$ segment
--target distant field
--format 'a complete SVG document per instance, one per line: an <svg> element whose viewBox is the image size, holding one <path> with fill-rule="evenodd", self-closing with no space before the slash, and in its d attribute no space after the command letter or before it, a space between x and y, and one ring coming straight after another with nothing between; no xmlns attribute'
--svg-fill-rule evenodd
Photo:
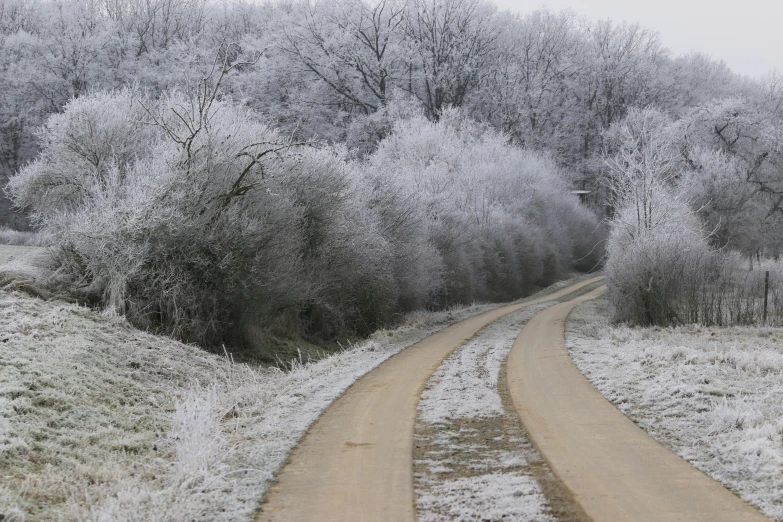
<svg viewBox="0 0 783 522"><path fill-rule="evenodd" d="M8 263L17 259L27 254L32 251L41 249L41 247L29 246L0 245L0 265Z"/></svg>

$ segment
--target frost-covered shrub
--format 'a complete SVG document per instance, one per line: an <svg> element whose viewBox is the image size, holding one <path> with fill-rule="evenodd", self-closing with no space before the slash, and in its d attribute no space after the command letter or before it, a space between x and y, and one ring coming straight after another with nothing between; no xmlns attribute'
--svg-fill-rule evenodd
<svg viewBox="0 0 783 522"><path fill-rule="evenodd" d="M573 258L573 265L576 270L582 272L591 272L603 266L606 256L606 239L608 236L608 227L606 222L602 221L596 225L589 219L583 219L576 223L571 229L575 237L574 241Z"/></svg>
<svg viewBox="0 0 783 522"><path fill-rule="evenodd" d="M168 92L158 99L136 90L92 94L73 100L62 114L51 117L41 132L42 155L13 178L7 189L18 206L30 208L33 219L51 239L59 262L54 280L88 302L129 317L137 325L206 344L254 345L269 330L287 335L304 334L323 339L370 332L391 322L398 312L482 300L511 300L552 281L570 267L584 229L595 229L595 218L572 197L553 162L509 145L506 137L448 110L437 124L416 116L398 121L376 153L359 163L343 147L296 143L271 128L256 112L217 96L221 78L206 78L194 90Z"/></svg>
<svg viewBox="0 0 783 522"><path fill-rule="evenodd" d="M721 255L710 248L693 217L683 208L682 222L672 222L640 232L616 225L610 234L606 272L609 299L613 320L646 326L653 325L668 325L695 322L705 319L705 314L711 315L708 289L711 282L720 279L724 273ZM619 220L634 212L634 207L620 210Z"/></svg>
<svg viewBox="0 0 783 522"><path fill-rule="evenodd" d="M610 304L614 320L640 325L672 325L694 323L710 326L769 324L783 325L783 272L779 263L766 261L761 270L747 270L747 260L735 252L728 252L712 248L699 228L672 225L635 238L623 234L623 229L615 228L610 236L606 272ZM769 283L765 280L769 270Z"/></svg>
<svg viewBox="0 0 783 522"><path fill-rule="evenodd" d="M378 208L384 233L395 253L394 268L397 279L407 281L400 286L400 300L409 303L433 302L440 304L477 300L502 300L519 296L535 285L547 284L572 267L575 252L582 250L589 236L578 232L596 229L597 219L573 197L555 165L536 154L510 145L507 137L469 119L456 110L446 110L437 123L418 116L398 121L389 136L379 144L377 151L368 159L367 168L374 190L373 205ZM601 239L596 236L588 251ZM420 273L415 267L429 266ZM440 277L432 277L437 269Z"/></svg>
<svg viewBox="0 0 783 522"><path fill-rule="evenodd" d="M7 190L17 206L28 207L39 220L56 212L65 212L80 205L105 183L113 173L122 177L139 156L145 155L155 133L153 129L143 123L144 109L138 102L141 94L131 89L124 89L114 92L101 92L71 100L65 113L50 116L36 134L42 151L37 159L10 178Z"/></svg>
<svg viewBox="0 0 783 522"><path fill-rule="evenodd" d="M612 218L606 269L610 302L615 320L642 325L668 325L690 323L709 325L780 323L783 319L783 303L777 280L767 289L763 273L749 273L741 268L738 255L714 249L708 242L709 234L703 231L701 219L705 214L697 176L687 172L688 165L681 161L676 141L670 131L671 123L666 116L652 109L634 110L607 135L616 155L607 161L611 172L608 185L618 210ZM709 153L701 157L715 179L723 176L732 163ZM701 207L700 214L692 209Z"/></svg>
<svg viewBox="0 0 783 522"><path fill-rule="evenodd" d="M721 277L718 258L709 247L697 216L690 209L687 190L681 186L679 179L680 167L673 139L667 131L670 122L665 115L653 109L632 111L606 134L615 155L606 161L609 168L607 183L615 208L607 250L606 276L610 302L614 319L640 325L667 325L698 321L704 286L708 277Z"/></svg>
<svg viewBox="0 0 783 522"><path fill-rule="evenodd" d="M54 206L62 211L34 210L34 216L59 239L64 274L88 299L103 303L118 313L125 313L142 326L159 327L186 339L217 342L240 317L268 312L276 306L285 306L308 290L294 283L300 260L297 214L285 196L272 192L279 183L273 171L285 169L286 158L266 153L284 144L277 134L245 111L224 102L215 102L204 115L190 109L188 97L173 93L160 101L135 99L135 106L148 105L147 125L154 130L145 144L146 150L132 157L108 156L106 174L73 169L88 181L81 200ZM44 153L36 179L46 176L49 166ZM127 115L128 125L134 125L134 119L146 116L138 112ZM70 117L68 108L61 118Z"/></svg>
<svg viewBox="0 0 783 522"><path fill-rule="evenodd" d="M58 279L87 300L125 314L140 326L167 331L181 338L215 344L228 341L241 344L246 333L280 315L292 315L301 328L334 334L372 329L388 319L396 297L387 269L388 247L376 230L376 218L352 197L367 190L340 150L314 146L295 146L245 108L200 94L169 93L158 101L128 90L113 94L101 93L77 99L60 115L53 117L43 132L44 150L40 158L13 178L8 189L18 205L30 207L35 221L54 238L60 264Z"/></svg>
<svg viewBox="0 0 783 522"><path fill-rule="evenodd" d="M302 261L305 274L309 274L316 288L299 309L311 332L322 338L330 338L347 331L366 335L388 322L396 304L397 289L390 261L392 254L390 246L379 232L380 224L377 214L368 208L369 189L358 171L346 160L345 151L337 149L327 154L324 150L309 148L298 151L296 169L282 178L283 190L290 195L291 204L302 213L297 223L302 240Z"/></svg>

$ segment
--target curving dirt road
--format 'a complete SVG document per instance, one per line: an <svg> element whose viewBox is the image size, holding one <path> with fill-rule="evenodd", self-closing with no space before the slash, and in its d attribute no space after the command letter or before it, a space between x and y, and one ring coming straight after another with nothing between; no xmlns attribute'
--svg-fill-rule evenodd
<svg viewBox="0 0 783 522"><path fill-rule="evenodd" d="M531 305L560 298L599 281L598 276L534 300L506 306L478 315L449 327L406 349L360 379L318 419L292 453L269 492L257 521L385 521L402 522L415 520L412 468L413 434L417 404L422 391L431 375L450 353L488 324L505 315Z"/></svg>
<svg viewBox="0 0 783 522"><path fill-rule="evenodd" d="M691 521L720 522L763 521L768 519L716 482L658 443L633 423L603 397L582 375L573 363L565 347L564 328L566 317L577 304L598 297L606 288L600 288L576 299L546 309L528 322L515 342L507 362L507 381L512 398L527 433L561 481L572 491L576 500L594 521Z"/></svg>

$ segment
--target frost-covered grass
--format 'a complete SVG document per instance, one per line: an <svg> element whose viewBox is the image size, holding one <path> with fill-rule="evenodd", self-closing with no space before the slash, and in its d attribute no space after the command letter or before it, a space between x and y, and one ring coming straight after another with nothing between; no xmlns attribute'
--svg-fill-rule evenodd
<svg viewBox="0 0 783 522"><path fill-rule="evenodd" d="M522 325L552 302L528 308L501 319L489 326L449 356L433 375L419 403L416 436L415 489L419 520L423 522L449 520L478 521L512 520L553 521L546 499L529 466L542 460L523 433L515 412L505 409L499 389L499 378L503 363Z"/></svg>
<svg viewBox="0 0 783 522"><path fill-rule="evenodd" d="M665 329L614 327L607 323L606 301L602 299L581 305L572 313L567 326L568 347L578 367L597 388L622 411L663 444L776 520L783 520L783 329L760 327L711 328L692 326Z"/></svg>
<svg viewBox="0 0 783 522"><path fill-rule="evenodd" d="M446 424L449 420L482 417L494 417L505 413L498 387L498 383L500 371L513 343L524 323L554 302L531 306L501 319L490 325L448 357L432 376L421 398L418 409L419 419L433 425Z"/></svg>
<svg viewBox="0 0 783 522"><path fill-rule="evenodd" d="M509 520L530 521L548 521L553 519L546 515L546 501L542 494L539 486L533 477L522 473L495 473L456 478L432 485L427 493L416 499L420 522L441 520L484 521Z"/></svg>
<svg viewBox="0 0 783 522"><path fill-rule="evenodd" d="M51 251L47 248L31 246L0 245L0 285L27 283L35 286L41 289L48 273L51 262Z"/></svg>
<svg viewBox="0 0 783 522"><path fill-rule="evenodd" d="M4 244L0 244L0 267L20 260L32 253L41 250L40 248L32 246L10 245Z"/></svg>
<svg viewBox="0 0 783 522"><path fill-rule="evenodd" d="M173 494L172 463L177 461L175 441L171 437L171 419L180 404L187 403L187 390L227 379L227 365L195 348L136 331L120 320L100 317L77 306L48 303L22 295L1 292L0 301L0 468L3 474L3 513L18 511L26 514L29 520L84 519L113 519L112 507L122 503L139 502L139 520L156 504L164 507ZM181 485L187 491L196 491L198 485Z"/></svg>

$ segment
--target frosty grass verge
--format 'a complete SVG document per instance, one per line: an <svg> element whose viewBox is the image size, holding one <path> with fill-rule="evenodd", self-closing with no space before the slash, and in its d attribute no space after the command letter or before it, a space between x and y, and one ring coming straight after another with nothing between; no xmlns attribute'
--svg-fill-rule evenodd
<svg viewBox="0 0 783 522"><path fill-rule="evenodd" d="M530 522L547 522L555 520L551 515L545 498L537 481L526 468L530 463L541 459L518 425L515 412L506 412L498 388L500 371L513 343L524 323L555 302L550 302L527 308L498 320L450 355L432 376L419 404L417 417L416 444L425 450L415 464L415 487L418 515L420 522L432 522L446 520L472 521L485 520L524 520ZM513 416L512 422L504 421L503 416Z"/></svg>
<svg viewBox="0 0 783 522"><path fill-rule="evenodd" d="M711 328L688 326L668 329L613 327L608 324L605 298L580 305L571 315L567 324L567 345L576 364L597 389L635 422L659 441L775 520L783 521L783 329L752 327Z"/></svg>
<svg viewBox="0 0 783 522"><path fill-rule="evenodd" d="M474 306L444 312L411 314L399 329L377 332L372 338L348 350L313 363L292 360L291 371L249 368L172 340L135 330L120 318L105 317L78 306L38 300L24 295L0 291L0 467L3 477L0 489L0 512L9 520L46 520L73 519L102 521L199 520L251 520L265 491L293 446L322 411L357 379L394 354L439 329L474 314L490 309L491 305ZM547 293L578 281L581 277L550 286Z"/></svg>

